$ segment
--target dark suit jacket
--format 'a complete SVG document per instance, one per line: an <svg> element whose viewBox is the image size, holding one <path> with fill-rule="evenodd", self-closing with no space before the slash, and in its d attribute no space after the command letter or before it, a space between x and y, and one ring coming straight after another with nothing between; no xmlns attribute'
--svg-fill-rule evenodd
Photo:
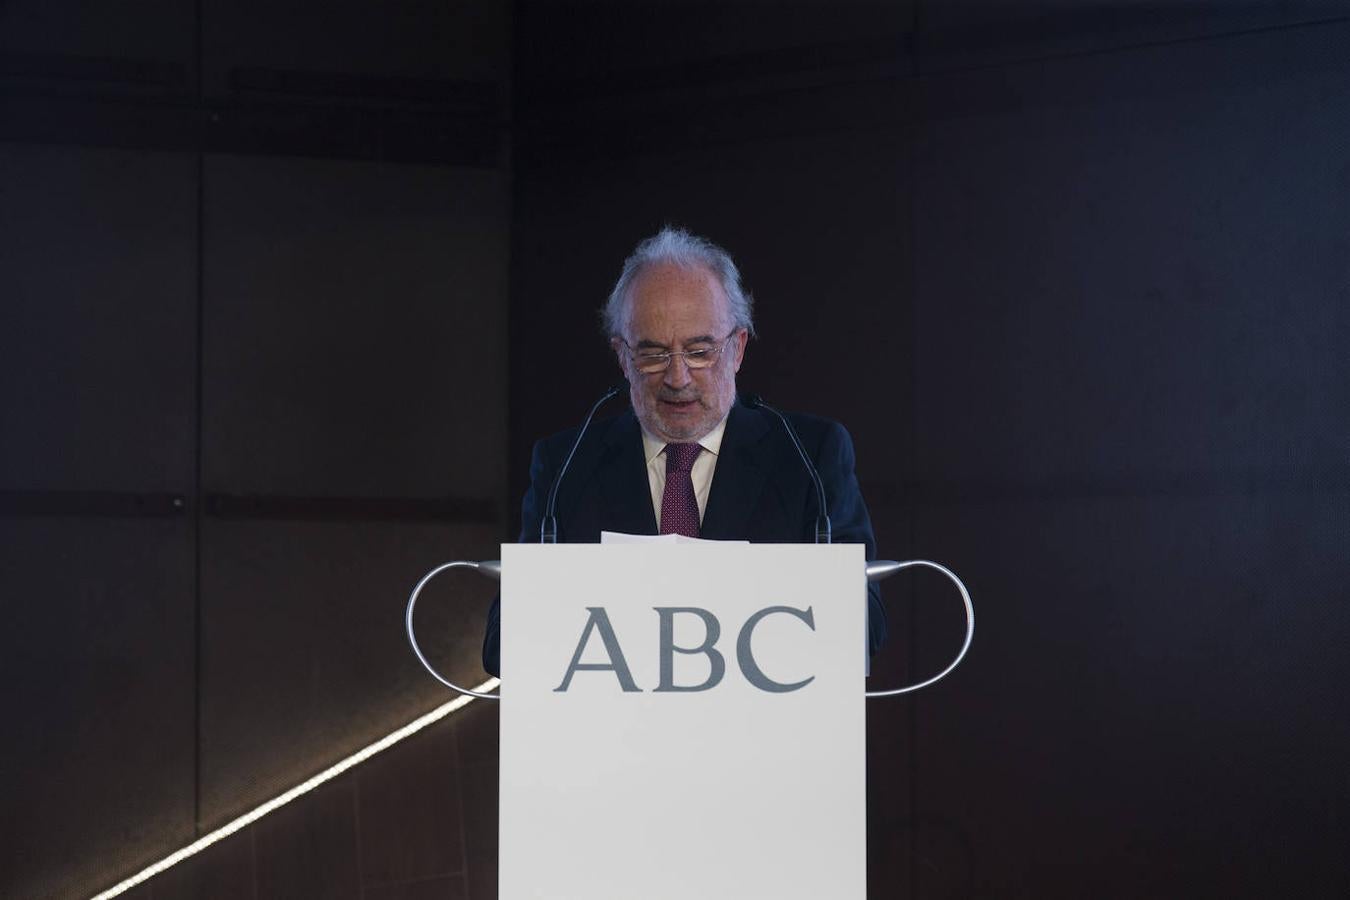
<svg viewBox="0 0 1350 900"><path fill-rule="evenodd" d="M808 473L780 422L767 412L737 404L730 411L699 536L717 540L746 540L757 543L814 543L818 499ZM631 409L616 417L592 424L559 488L556 511L559 542L597 543L602 530L638 534L657 534L640 427ZM854 474L854 452L850 436L839 423L813 416L787 414L823 480L835 543L864 543L866 559L875 559L875 544L870 519ZM521 543L539 542L540 524L550 487L578 432L572 428L537 442L533 451L529 486L522 504ZM489 613L483 653L485 669L496 676L500 667L500 604L495 600ZM875 654L888 632L877 585L869 585L869 647Z"/></svg>

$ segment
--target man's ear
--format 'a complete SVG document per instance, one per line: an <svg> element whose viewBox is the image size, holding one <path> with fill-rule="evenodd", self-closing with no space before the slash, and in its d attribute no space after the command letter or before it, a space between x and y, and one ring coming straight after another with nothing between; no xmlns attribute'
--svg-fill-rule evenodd
<svg viewBox="0 0 1350 900"><path fill-rule="evenodd" d="M748 330L742 328L737 333L734 344L734 372L738 373L741 367L749 336Z"/></svg>
<svg viewBox="0 0 1350 900"><path fill-rule="evenodd" d="M611 348L615 354L617 362L625 378L628 377L627 365L628 361L628 355L626 351L626 346L620 338L614 336L610 338L610 344Z"/></svg>

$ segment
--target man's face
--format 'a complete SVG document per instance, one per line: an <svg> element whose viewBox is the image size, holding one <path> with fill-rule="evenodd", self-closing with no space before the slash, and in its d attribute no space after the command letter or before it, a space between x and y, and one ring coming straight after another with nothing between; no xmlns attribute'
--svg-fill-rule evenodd
<svg viewBox="0 0 1350 900"><path fill-rule="evenodd" d="M639 420L649 433L667 442L693 442L708 434L727 413L735 399L735 374L739 371L748 337L746 330L734 328L727 298L716 278L704 268L684 268L667 263L644 268L632 287L627 313L621 334L623 341L616 338L611 342L630 386L631 403ZM635 354L722 348L712 367L691 370L684 357L673 357L665 371L649 374L640 372L630 356Z"/></svg>

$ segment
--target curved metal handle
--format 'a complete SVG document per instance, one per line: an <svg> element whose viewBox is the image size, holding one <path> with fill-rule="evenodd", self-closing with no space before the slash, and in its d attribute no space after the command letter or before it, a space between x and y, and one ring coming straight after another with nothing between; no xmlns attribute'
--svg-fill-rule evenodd
<svg viewBox="0 0 1350 900"><path fill-rule="evenodd" d="M947 576L956 586L960 593L966 613L967 625L965 638L961 648L951 663L935 676L913 685L891 690L865 692L865 698L893 696L915 691L933 684L945 677L960 664L972 643L974 630L974 609L968 590L958 576L945 566L932 561L918 560L899 562L891 560L877 560L866 564L866 577L869 582L882 580L904 569L917 566L932 568ZM413 614L418 597L427 583L443 571L454 568L470 568L487 577L500 581L501 565L499 560L480 561L452 561L434 568L421 579L410 596L405 617L405 625L409 641L418 659L431 675L443 684L463 694L484 699L499 699L499 694L484 693L459 686L440 675L425 657L415 637L413 626Z"/></svg>
<svg viewBox="0 0 1350 900"><path fill-rule="evenodd" d="M477 561L454 561L443 564L430 571L419 581L409 598L405 618L405 624L408 638L416 656L431 675L443 684L463 694L484 699L499 699L499 694L481 692L459 686L440 675L426 658L416 640L413 627L413 616L416 603L420 593L430 580L443 571L454 568L470 568L494 580L500 580L501 565L499 560Z"/></svg>
<svg viewBox="0 0 1350 900"><path fill-rule="evenodd" d="M866 698L893 696L918 690L939 681L956 668L965 656L972 642L974 630L974 614L973 605L968 590L958 576L945 566L931 561L923 560L915 560L900 562L889 560L880 560L867 563L866 572L868 582L879 581L909 567L922 566L934 569L946 575L958 588L965 608L967 623L965 639L961 649L951 663L937 675L916 684L893 690L864 692Z"/></svg>

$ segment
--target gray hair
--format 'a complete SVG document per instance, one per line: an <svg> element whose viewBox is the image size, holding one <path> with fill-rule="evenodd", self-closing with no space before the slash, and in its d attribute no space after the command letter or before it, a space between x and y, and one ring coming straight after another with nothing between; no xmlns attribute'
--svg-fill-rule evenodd
<svg viewBox="0 0 1350 900"><path fill-rule="evenodd" d="M602 324L608 337L620 336L622 320L633 284L646 266L664 263L674 264L682 268L704 267L716 277L729 301L730 312L736 328L744 328L752 338L755 334L752 316L753 298L742 290L739 272L730 255L715 243L680 228L665 226L656 234L641 241L625 262L620 276L601 311Z"/></svg>

